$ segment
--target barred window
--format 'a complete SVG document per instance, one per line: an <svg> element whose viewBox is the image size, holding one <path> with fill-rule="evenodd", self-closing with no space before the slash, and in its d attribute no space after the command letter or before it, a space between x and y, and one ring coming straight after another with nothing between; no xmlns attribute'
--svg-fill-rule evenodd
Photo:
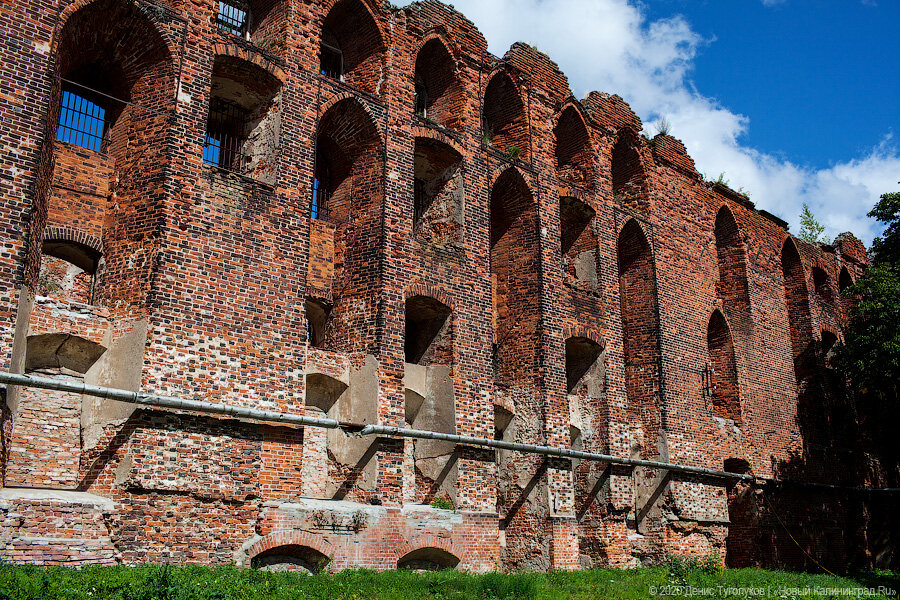
<svg viewBox="0 0 900 600"><path fill-rule="evenodd" d="M241 173L242 163L242 149L246 138L244 132L247 119L247 112L238 105L218 97L213 96L210 102L210 109L203 152L203 160L207 163Z"/></svg>
<svg viewBox="0 0 900 600"><path fill-rule="evenodd" d="M106 109L71 90L63 89L61 96L61 105L56 139L96 151L100 151L103 143L106 127Z"/></svg>
<svg viewBox="0 0 900 600"><path fill-rule="evenodd" d="M315 219L326 218L328 215L329 188L331 184L331 170L329 164L323 157L319 156L316 162L315 176L313 186L313 192L311 212L311 218Z"/></svg>
<svg viewBox="0 0 900 600"><path fill-rule="evenodd" d="M216 24L219 30L241 37L245 37L248 31L249 19L249 8L247 4L238 0L219 0L219 7L216 20Z"/></svg>

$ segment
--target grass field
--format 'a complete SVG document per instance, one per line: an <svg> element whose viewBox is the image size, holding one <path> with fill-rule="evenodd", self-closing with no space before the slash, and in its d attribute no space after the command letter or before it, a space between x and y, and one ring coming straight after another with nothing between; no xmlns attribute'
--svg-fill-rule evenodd
<svg viewBox="0 0 900 600"><path fill-rule="evenodd" d="M402 571L373 572L361 570L306 576L289 573L272 573L228 567L208 568L195 566L87 567L79 570L59 567L46 568L0 564L0 600L97 600L297 600L301 599L354 600L420 600L424 599L527 600L691 598L841 599L850 598L899 598L900 574L882 571L843 577L751 569L725 570L712 563L671 558L666 564L649 568L624 570L608 569L572 572L473 575L452 571L425 573Z"/></svg>

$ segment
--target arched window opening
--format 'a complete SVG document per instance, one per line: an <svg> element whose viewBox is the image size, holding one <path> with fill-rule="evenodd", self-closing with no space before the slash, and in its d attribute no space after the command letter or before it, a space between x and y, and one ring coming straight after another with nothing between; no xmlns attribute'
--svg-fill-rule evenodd
<svg viewBox="0 0 900 600"><path fill-rule="evenodd" d="M530 150L529 127L523 102L518 90L509 75L503 71L494 76L488 85L485 93L483 113L483 133L485 142L513 158L525 160L530 160Z"/></svg>
<svg viewBox="0 0 900 600"><path fill-rule="evenodd" d="M101 241L106 255L103 267L103 285L88 299L87 281L97 268L75 264L89 275L79 275L83 282L80 301L129 310L146 302L147 261L135 260L134 252L122 250L123 244L133 243L134 231L141 230L163 208L157 194L150 191L164 188L161 181L171 153L165 142L172 128L170 117L175 97L175 70L169 49L155 21L157 14L127 0L99 0L88 3L71 14L58 29L54 66L61 85L50 100L57 128L52 149L56 162L53 173L47 173L47 226L75 229ZM116 202L106 202L114 184ZM97 23L103 23L103 35L98 35ZM79 169L64 169L63 165L78 165Z"/></svg>
<svg viewBox="0 0 900 600"><path fill-rule="evenodd" d="M593 186L593 174L592 153L589 136L585 123L578 111L570 105L561 115L554 130L557 176L560 181L573 185L589 188Z"/></svg>
<svg viewBox="0 0 900 600"><path fill-rule="evenodd" d="M590 289L596 289L598 283L597 266L597 239L592 228L592 223L596 213L593 208L576 198L562 196L560 200L560 221L561 249L564 262L564 270L567 283L580 285Z"/></svg>
<svg viewBox="0 0 900 600"><path fill-rule="evenodd" d="M457 79L455 65L451 55L443 43L437 39L431 39L420 49L415 66L415 111L417 115L445 127L456 128L460 127L460 115L463 101L462 90Z"/></svg>
<svg viewBox="0 0 900 600"><path fill-rule="evenodd" d="M345 82L364 91L376 94L380 92L379 83L382 79L385 48L379 29L372 16L360 0L339 0L331 9L323 24L322 32L320 61L320 72L327 77Z"/></svg>
<svg viewBox="0 0 900 600"><path fill-rule="evenodd" d="M443 244L459 241L462 233L463 181L462 157L450 146L429 138L417 138L415 144L414 167L414 226L418 232L436 243Z"/></svg>
<svg viewBox="0 0 900 600"><path fill-rule="evenodd" d="M798 381L812 374L815 354L813 344L811 319L805 273L798 250L791 239L787 239L784 244L782 250L782 270L787 310L788 322L790 333L795 374Z"/></svg>
<svg viewBox="0 0 900 600"><path fill-rule="evenodd" d="M429 547L414 550L405 555L398 560L397 567L400 570L431 571L436 571L448 569L454 569L458 566L460 559L451 553L439 548Z"/></svg>
<svg viewBox="0 0 900 600"><path fill-rule="evenodd" d="M262 571L279 572L292 572L304 574L310 574L318 572L327 567L329 558L317 550L305 546L295 545L286 545L272 548L261 553L251 559L251 567Z"/></svg>
<svg viewBox="0 0 900 600"><path fill-rule="evenodd" d="M719 278L717 285L718 296L723 299L726 308L745 312L749 312L749 290L746 271L746 250L736 221L732 212L724 205L717 214L714 231L715 235Z"/></svg>
<svg viewBox="0 0 900 600"><path fill-rule="evenodd" d="M842 267L839 278L839 288L841 292L853 284L852 278L849 272L846 267Z"/></svg>
<svg viewBox="0 0 900 600"><path fill-rule="evenodd" d="M662 427L659 364L659 328L655 266L650 245L637 222L632 219L622 228L617 245L619 284L625 366L625 378L627 402L626 413L628 420L638 426L633 432L635 444L640 448L642 456L646 458L657 455L656 440L658 431Z"/></svg>
<svg viewBox="0 0 900 600"><path fill-rule="evenodd" d="M414 296L406 301L405 356L406 363L421 364L449 364L452 360L452 334L451 330L450 309L436 300L423 296Z"/></svg>
<svg viewBox="0 0 900 600"><path fill-rule="evenodd" d="M274 183L280 145L280 123L281 83L270 74L257 66L233 57L218 56L214 65L203 157L204 162L270 184Z"/></svg>
<svg viewBox="0 0 900 600"><path fill-rule="evenodd" d="M539 296L538 276L539 272L537 209L528 186L515 169L508 169L497 179L490 197L490 235L493 325L494 331L493 341L495 376L500 382L519 383L521 366L535 361L539 341L536 334L539 314L534 299Z"/></svg>
<svg viewBox="0 0 900 600"><path fill-rule="evenodd" d="M707 344L710 363L710 396L713 415L720 418L732 420L738 424L741 419L739 390L733 340L729 327L722 313L717 310L713 314L708 325L707 334Z"/></svg>
<svg viewBox="0 0 900 600"><path fill-rule="evenodd" d="M93 304L95 298L96 276L101 255L93 249L74 242L51 240L43 242L42 251L41 268L39 273L37 294L52 297L65 301L69 301L85 304Z"/></svg>
<svg viewBox="0 0 900 600"><path fill-rule="evenodd" d="M311 298L307 298L305 306L306 314L308 342L311 347L318 348L322 348L326 347L327 335L327 323L331 308L330 304L324 300Z"/></svg>
<svg viewBox="0 0 900 600"><path fill-rule="evenodd" d="M611 172L614 201L644 212L650 207L645 187L645 177L640 155L636 147L637 142L634 135L629 132L624 132L618 139L613 149L611 159Z"/></svg>
<svg viewBox="0 0 900 600"><path fill-rule="evenodd" d="M77 394L30 388L22 388L10 440L5 484L14 486L65 489L75 489L78 477L81 454L81 396ZM88 339L65 333L51 333L27 337L25 364L25 373L70 382L83 382L85 375L105 352L106 348Z"/></svg>

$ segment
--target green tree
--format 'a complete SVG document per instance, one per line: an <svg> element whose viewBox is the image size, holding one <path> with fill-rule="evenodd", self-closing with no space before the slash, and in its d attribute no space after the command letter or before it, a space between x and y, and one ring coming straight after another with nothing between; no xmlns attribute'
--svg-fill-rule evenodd
<svg viewBox="0 0 900 600"><path fill-rule="evenodd" d="M822 242L828 244L831 242L830 238L824 235L825 227L816 218L810 209L808 203L803 203L800 218L800 228L798 235L801 239L807 242L812 243Z"/></svg>
<svg viewBox="0 0 900 600"><path fill-rule="evenodd" d="M837 348L835 357L838 368L847 376L864 412L869 414L872 424L884 431L890 430L891 424L896 422L900 405L900 326L900 193L884 194L868 215L887 226L884 235L876 239L872 246L872 264L856 282L842 293L854 299L855 306L852 311L850 327L846 330L844 344Z"/></svg>
<svg viewBox="0 0 900 600"><path fill-rule="evenodd" d="M879 201L868 215L887 225L883 235L874 239L871 249L874 263L891 263L895 265L900 265L900 192L882 194Z"/></svg>

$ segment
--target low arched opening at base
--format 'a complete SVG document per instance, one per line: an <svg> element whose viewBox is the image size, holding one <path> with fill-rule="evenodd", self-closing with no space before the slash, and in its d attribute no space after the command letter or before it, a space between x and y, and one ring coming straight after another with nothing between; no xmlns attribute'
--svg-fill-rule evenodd
<svg viewBox="0 0 900 600"><path fill-rule="evenodd" d="M320 571L328 565L329 558L320 552L307 546L295 545L284 545L269 549L253 557L251 561L251 567L259 570L280 572L287 571L311 574Z"/></svg>
<svg viewBox="0 0 900 600"><path fill-rule="evenodd" d="M426 547L414 550L406 554L398 560L397 568L401 570L434 571L457 568L460 559L453 554L443 549L432 547Z"/></svg>

